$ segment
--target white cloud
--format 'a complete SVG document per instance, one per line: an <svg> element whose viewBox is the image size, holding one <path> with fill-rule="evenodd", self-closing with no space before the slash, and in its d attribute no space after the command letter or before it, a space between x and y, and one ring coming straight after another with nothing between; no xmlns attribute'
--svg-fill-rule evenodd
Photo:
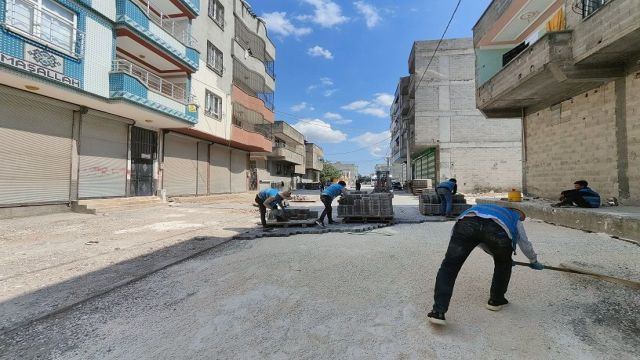
<svg viewBox="0 0 640 360"><path fill-rule="evenodd" d="M347 22L349 18L342 15L342 10L338 4L331 0L303 0L308 4L312 5L314 7L314 11L313 15L305 15L296 17L299 20L309 20L325 28L331 28L337 25Z"/></svg>
<svg viewBox="0 0 640 360"><path fill-rule="evenodd" d="M328 120L342 120L343 118L341 114L331 112L327 112L324 114L324 118Z"/></svg>
<svg viewBox="0 0 640 360"><path fill-rule="evenodd" d="M303 110L306 108L306 102L302 102L302 103L291 106L290 109L291 111L296 112Z"/></svg>
<svg viewBox="0 0 640 360"><path fill-rule="evenodd" d="M375 133L367 132L350 140L355 142L361 147L365 147L369 150L370 154L374 157L379 158L387 156L388 151L389 147L389 141L391 136L389 130L386 130L380 133Z"/></svg>
<svg viewBox="0 0 640 360"><path fill-rule="evenodd" d="M322 57L328 60L332 60L334 58L332 52L317 45L313 47L308 49L307 54L313 57Z"/></svg>
<svg viewBox="0 0 640 360"><path fill-rule="evenodd" d="M375 101L378 104L382 106L390 107L392 105L395 98L394 95L386 93L376 93L375 96L376 96Z"/></svg>
<svg viewBox="0 0 640 360"><path fill-rule="evenodd" d="M382 108L376 107L369 107L359 110L358 111L358 112L364 114L382 118L389 116L389 112Z"/></svg>
<svg viewBox="0 0 640 360"><path fill-rule="evenodd" d="M370 102L365 100L357 100L359 101L355 101L347 105L341 107L342 109L347 110L356 110L365 108L370 105Z"/></svg>
<svg viewBox="0 0 640 360"><path fill-rule="evenodd" d="M359 13L365 18L367 27L371 29L372 28L379 24L382 19L379 14L378 9L371 5L363 1L355 1L354 5Z"/></svg>
<svg viewBox="0 0 640 360"><path fill-rule="evenodd" d="M308 141L316 143L329 143L333 144L342 142L347 139L347 134L339 130L332 128L330 124L318 119L303 119L292 126L303 134Z"/></svg>
<svg viewBox="0 0 640 360"><path fill-rule="evenodd" d="M338 89L329 89L324 91L324 96L327 97L331 97L334 93L338 91Z"/></svg>
<svg viewBox="0 0 640 360"><path fill-rule="evenodd" d="M333 80L332 79L327 77L324 77L320 79L321 84L324 86L333 86L334 84Z"/></svg>
<svg viewBox="0 0 640 360"><path fill-rule="evenodd" d="M298 37L306 35L312 32L312 29L307 27L296 27L286 16L286 12L274 12L270 13L264 13L261 17L265 22L269 31L276 34L286 37L292 35Z"/></svg>

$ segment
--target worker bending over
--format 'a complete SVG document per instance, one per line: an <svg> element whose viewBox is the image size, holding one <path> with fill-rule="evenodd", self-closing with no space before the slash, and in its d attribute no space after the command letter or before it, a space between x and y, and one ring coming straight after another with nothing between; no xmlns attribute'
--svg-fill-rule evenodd
<svg viewBox="0 0 640 360"><path fill-rule="evenodd" d="M291 191L286 191L279 193L277 189L271 188L263 190L256 195L255 201L258 205L260 210L260 218L262 226L266 228L266 213L267 207L274 210L279 206L284 209L282 202L285 199L289 199L291 196Z"/></svg>
<svg viewBox="0 0 640 360"><path fill-rule="evenodd" d="M494 272L490 292L490 297L486 306L489 310L498 311L509 302L504 296L507 291L512 269L512 253L515 254L516 243L530 262L530 267L536 270L542 270L543 266L537 260L537 256L526 235L522 222L525 218L525 214L519 210L487 204L475 206L462 213L454 226L446 254L437 275L435 286L433 310L427 315L431 323L445 325L445 317L453 292L454 285L458 274L465 261L474 248L479 245L494 258Z"/></svg>
<svg viewBox="0 0 640 360"><path fill-rule="evenodd" d="M601 200L599 194L588 187L588 182L585 180L579 180L574 183L574 189L562 191L561 193L560 202L552 205L552 207L569 206L573 206L575 205L582 208L599 208Z"/></svg>
<svg viewBox="0 0 640 360"><path fill-rule="evenodd" d="M322 227L325 227L324 221L325 215L328 219L328 223L333 224L334 222L332 216L332 203L335 198L343 194L346 190L346 183L343 181L339 181L339 182L331 185L324 190L321 194L320 198L325 207L318 220L316 220L316 224Z"/></svg>
<svg viewBox="0 0 640 360"><path fill-rule="evenodd" d="M442 182L437 185L436 191L440 199L440 216L453 217L452 214L453 197L457 192L457 181L454 177L450 179Z"/></svg>

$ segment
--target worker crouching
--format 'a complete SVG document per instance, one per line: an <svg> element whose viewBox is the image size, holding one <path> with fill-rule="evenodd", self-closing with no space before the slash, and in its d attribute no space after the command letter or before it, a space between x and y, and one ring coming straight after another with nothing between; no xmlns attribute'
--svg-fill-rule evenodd
<svg viewBox="0 0 640 360"><path fill-rule="evenodd" d="M275 211L279 205L284 210L283 199L291 199L291 191L284 191L280 193L276 189L270 188L260 191L256 196L255 201L258 205L260 210L260 218L262 226L265 227L267 226L266 219L266 215L267 207Z"/></svg>

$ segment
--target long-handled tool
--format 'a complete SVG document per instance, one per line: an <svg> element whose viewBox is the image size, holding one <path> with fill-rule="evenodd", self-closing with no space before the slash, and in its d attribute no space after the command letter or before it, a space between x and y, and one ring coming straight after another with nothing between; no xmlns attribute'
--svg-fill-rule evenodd
<svg viewBox="0 0 640 360"><path fill-rule="evenodd" d="M640 282L624 279L614 277L593 272L568 265L564 264L560 264L561 267L556 267L545 265L544 264L544 268L549 270L585 275L592 276L607 281L619 284L635 289L640 289ZM529 263L514 261L516 265L529 267Z"/></svg>

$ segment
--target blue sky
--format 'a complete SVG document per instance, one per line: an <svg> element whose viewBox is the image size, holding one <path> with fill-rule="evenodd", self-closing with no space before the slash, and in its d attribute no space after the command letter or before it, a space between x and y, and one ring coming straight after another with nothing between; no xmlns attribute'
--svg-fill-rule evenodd
<svg viewBox="0 0 640 360"><path fill-rule="evenodd" d="M399 78L408 74L407 63L413 41L439 39L456 4L453 0L250 0L254 12L266 20L270 37L277 48L276 69L276 119L286 121L305 134L307 140L323 146L326 160L357 163L361 174L367 174L388 155L390 118L389 109ZM491 0L464 0L447 34L446 38L471 37L472 27Z"/></svg>

